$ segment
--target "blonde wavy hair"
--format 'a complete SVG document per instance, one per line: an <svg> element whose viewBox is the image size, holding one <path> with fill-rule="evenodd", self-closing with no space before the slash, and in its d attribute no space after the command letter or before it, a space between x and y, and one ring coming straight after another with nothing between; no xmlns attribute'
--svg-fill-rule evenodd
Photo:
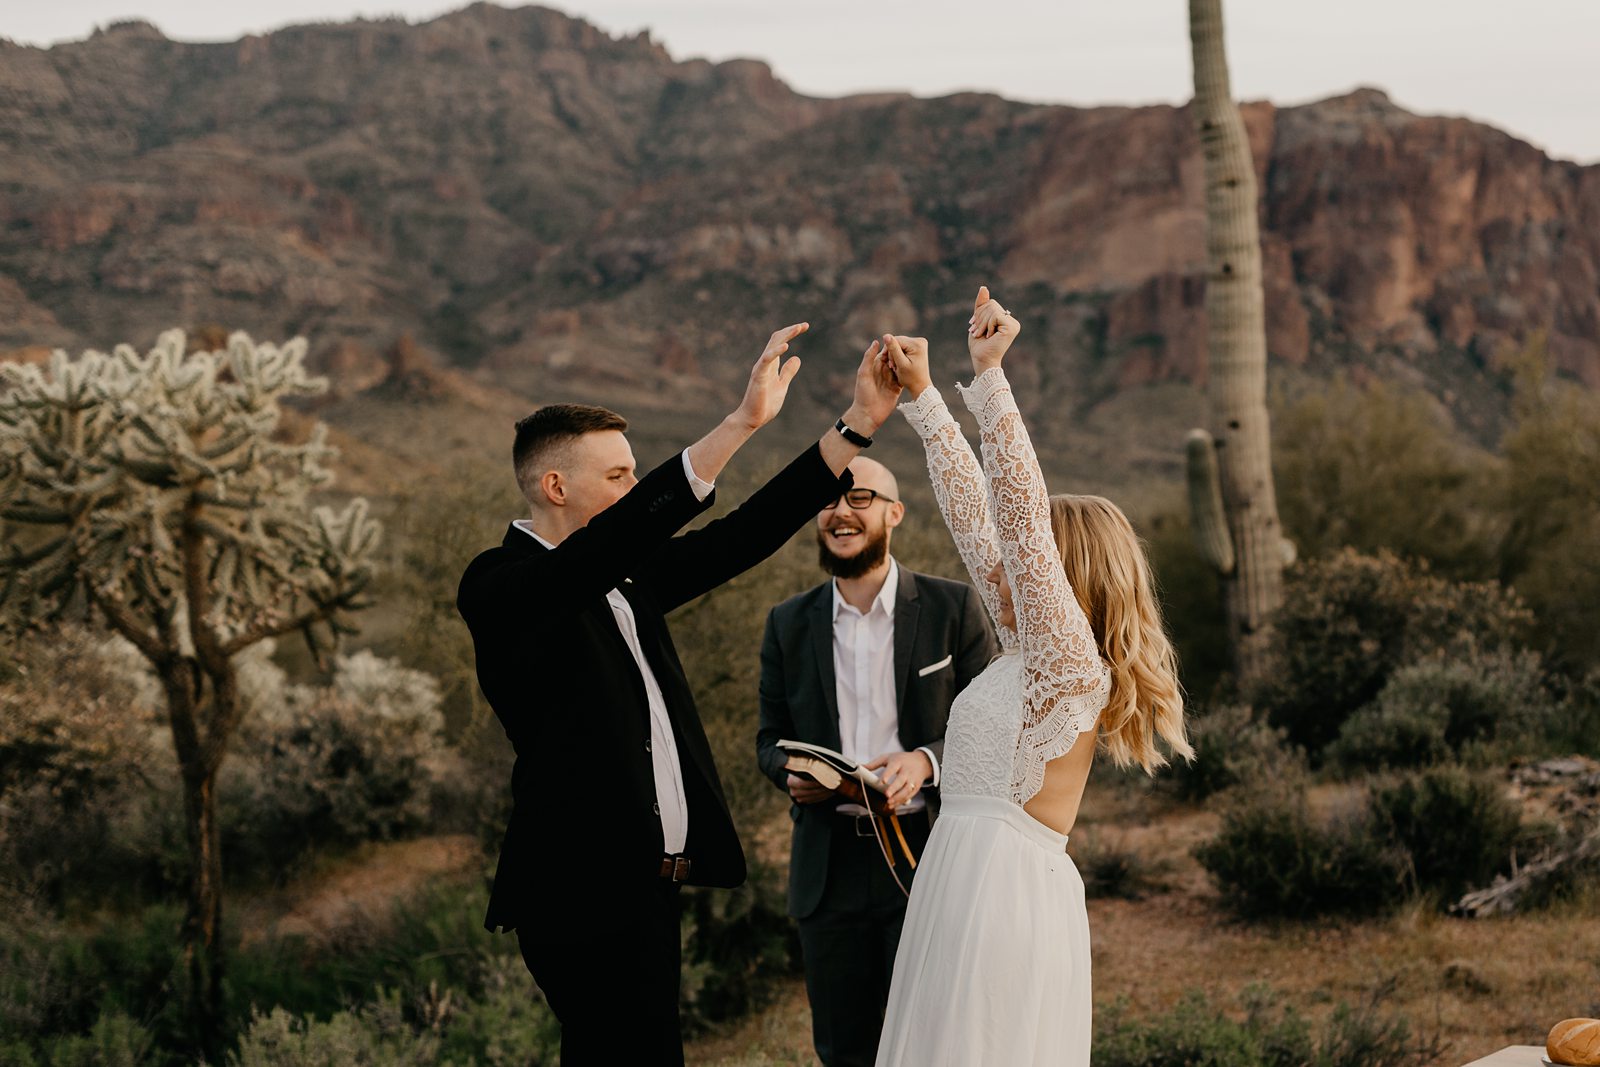
<svg viewBox="0 0 1600 1067"><path fill-rule="evenodd" d="M1164 628L1144 547L1123 512L1104 497L1081 495L1056 495L1049 498L1052 527L1068 579L1091 625L1098 647L1111 672L1111 693L1099 720L1101 744L1119 767L1137 763L1149 774L1169 761L1155 744L1158 735L1171 750L1187 760L1194 757L1183 722L1183 698L1177 676L1176 654Z"/></svg>

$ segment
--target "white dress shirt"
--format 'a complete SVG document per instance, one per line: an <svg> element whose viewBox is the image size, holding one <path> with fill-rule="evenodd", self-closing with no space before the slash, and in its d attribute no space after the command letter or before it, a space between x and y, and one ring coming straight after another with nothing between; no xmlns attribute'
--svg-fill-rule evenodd
<svg viewBox="0 0 1600 1067"><path fill-rule="evenodd" d="M618 628L639 670L646 694L650 718L651 750L657 809L661 821L665 853L680 854L686 845L688 822L686 794L674 735L662 692L641 646L635 617L628 602L616 588L607 593L607 600ZM696 498L703 501L715 487L697 477L686 450L682 455L685 473ZM557 547L532 530L529 520L515 520L514 525L549 549Z"/></svg>
<svg viewBox="0 0 1600 1067"><path fill-rule="evenodd" d="M891 557L888 574L880 591L864 613L848 603L840 593L837 580L832 583L833 656L842 754L861 764L885 753L902 751L894 670L894 616L900 575L897 562ZM902 814L922 809L926 802L920 793L896 810ZM868 814L864 807L845 803L837 809L844 814ZM932 784L938 784L938 765L931 749L922 748L934 768Z"/></svg>

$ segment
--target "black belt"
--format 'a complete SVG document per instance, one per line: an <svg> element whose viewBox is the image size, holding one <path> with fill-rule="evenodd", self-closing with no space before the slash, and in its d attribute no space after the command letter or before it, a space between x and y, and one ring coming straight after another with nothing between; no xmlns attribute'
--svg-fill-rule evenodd
<svg viewBox="0 0 1600 1067"><path fill-rule="evenodd" d="M659 873L661 878L676 883L682 883L688 878L691 866L691 860L686 856L663 853Z"/></svg>

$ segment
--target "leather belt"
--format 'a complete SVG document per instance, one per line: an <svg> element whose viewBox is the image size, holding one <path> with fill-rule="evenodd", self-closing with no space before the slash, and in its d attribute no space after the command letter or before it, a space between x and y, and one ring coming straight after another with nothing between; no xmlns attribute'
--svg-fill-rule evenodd
<svg viewBox="0 0 1600 1067"><path fill-rule="evenodd" d="M691 860L684 855L663 854L659 872L661 878L676 883L682 883L688 878L691 866Z"/></svg>

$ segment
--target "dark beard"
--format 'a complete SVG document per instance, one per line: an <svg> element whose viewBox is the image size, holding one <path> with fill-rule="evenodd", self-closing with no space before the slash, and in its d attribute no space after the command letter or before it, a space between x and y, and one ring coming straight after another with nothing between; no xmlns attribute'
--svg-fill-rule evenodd
<svg viewBox="0 0 1600 1067"><path fill-rule="evenodd" d="M869 537L866 546L854 557L842 558L833 553L827 545L825 532L819 529L816 534L819 552L819 566L832 577L846 580L860 577L882 563L887 556L889 540L887 529L880 529L876 534L868 534L863 527L863 535Z"/></svg>

